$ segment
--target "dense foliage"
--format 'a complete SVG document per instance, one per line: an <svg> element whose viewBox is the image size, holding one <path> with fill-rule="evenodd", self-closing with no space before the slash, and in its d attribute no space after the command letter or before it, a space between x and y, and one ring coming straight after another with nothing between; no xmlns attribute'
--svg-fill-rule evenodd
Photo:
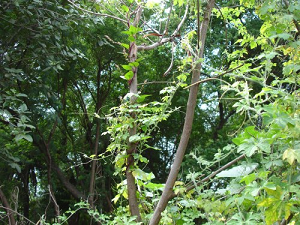
<svg viewBox="0 0 300 225"><path fill-rule="evenodd" d="M0 224L211 224L300 224L300 141L299 75L300 67L300 3L294 0L238 1L191 0L157 1L128 0L124 1L20 0L2 0L0 6L0 142Z"/></svg>

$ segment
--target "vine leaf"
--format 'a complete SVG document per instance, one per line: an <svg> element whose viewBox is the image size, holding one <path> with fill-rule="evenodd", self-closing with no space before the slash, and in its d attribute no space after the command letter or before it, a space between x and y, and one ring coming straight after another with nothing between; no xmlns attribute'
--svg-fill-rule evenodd
<svg viewBox="0 0 300 225"><path fill-rule="evenodd" d="M283 160L285 160L286 159L291 166L295 161L296 159L299 163L300 161L300 151L299 149L297 150L290 148L288 148L283 154Z"/></svg>

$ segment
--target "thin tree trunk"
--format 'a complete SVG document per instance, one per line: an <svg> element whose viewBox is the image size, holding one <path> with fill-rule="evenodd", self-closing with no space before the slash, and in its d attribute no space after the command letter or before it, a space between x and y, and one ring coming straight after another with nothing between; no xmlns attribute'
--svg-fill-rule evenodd
<svg viewBox="0 0 300 225"><path fill-rule="evenodd" d="M136 221L141 221L141 216L139 211L137 195L137 188L135 183L135 179L132 173L132 168L134 165L134 159L133 155L136 151L136 144L134 143L130 143L129 141L127 152L128 156L126 166L126 173L127 183L128 195L129 205L130 211L132 216L136 216L137 217ZM136 100L136 96L133 96L138 93L137 92L137 67L133 67L133 73L134 73L133 77L129 82L129 93L133 95L131 98L131 104L134 104ZM137 47L136 42L131 42L130 44L130 48L128 58L129 56L129 62L135 62L137 58ZM132 25L136 27L138 26L142 11L142 7L143 6L139 5L138 6L135 19ZM134 124L132 128L129 129L129 136L132 136L136 134L136 125ZM136 116L135 113L131 113L131 117L135 119Z"/></svg>
<svg viewBox="0 0 300 225"><path fill-rule="evenodd" d="M191 86L187 105L185 121L180 141L175 157L174 161L172 166L164 189L162 195L151 219L149 224L154 225L158 224L161 218L161 213L164 211L173 192L173 188L184 156L187 147L191 132L194 115L195 108L197 101L198 85ZM201 43L201 47L198 51L198 57L203 59L204 48L207 31L208 29L211 12L215 2L214 0L210 0L207 5L207 7L200 29L200 34L199 43ZM201 62L197 62L197 63L192 73L192 79L191 83L194 83L198 81L200 77Z"/></svg>
<svg viewBox="0 0 300 225"><path fill-rule="evenodd" d="M96 169L97 165L97 160L95 159L93 159L92 164L90 181L89 194L88 200L91 207L94 208L95 190ZM101 59L99 59L98 62L97 82L97 93L96 102L95 113L97 113L98 114L101 108L101 98L100 94L101 92L100 88L101 78L101 73L102 69L101 64ZM95 158L98 154L99 143L100 135L100 123L99 119L96 119L96 135L94 143L94 150L92 153L94 156Z"/></svg>
<svg viewBox="0 0 300 225"><path fill-rule="evenodd" d="M93 209L94 206L94 202L95 188L95 180L96 172L97 160L93 158L91 172L90 183L89 192L89 196L88 200L90 205ZM96 131L95 145L94 150L94 157L96 157L98 153L99 140L100 134L100 122L98 121L97 120Z"/></svg>
<svg viewBox="0 0 300 225"><path fill-rule="evenodd" d="M13 215L13 211L10 206L9 202L8 202L6 197L2 191L0 186L0 198L4 207L5 207L5 211L6 210L9 221L9 225L15 225L16 223L15 219Z"/></svg>

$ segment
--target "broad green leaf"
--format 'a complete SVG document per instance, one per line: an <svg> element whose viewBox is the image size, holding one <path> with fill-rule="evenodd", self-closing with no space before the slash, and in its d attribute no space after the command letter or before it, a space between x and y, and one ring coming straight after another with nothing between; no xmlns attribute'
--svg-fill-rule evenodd
<svg viewBox="0 0 300 225"><path fill-rule="evenodd" d="M165 187L164 186L163 184L159 184L153 183L149 182L151 183L148 183L144 186L147 188L151 190L161 190Z"/></svg>
<svg viewBox="0 0 300 225"><path fill-rule="evenodd" d="M178 3L178 6L182 6L184 2L184 0L174 0L174 5L177 5Z"/></svg>
<svg viewBox="0 0 300 225"><path fill-rule="evenodd" d="M241 182L245 182L246 185L248 185L253 181L256 179L256 175L257 174L253 173L251 174L250 174L244 177L240 180L240 184Z"/></svg>
<svg viewBox="0 0 300 225"><path fill-rule="evenodd" d="M27 135L27 134L23 136L23 138L30 142L34 141L33 140L31 135Z"/></svg>
<svg viewBox="0 0 300 225"><path fill-rule="evenodd" d="M121 7L126 13L130 10L129 9L126 5L122 5Z"/></svg>
<svg viewBox="0 0 300 225"><path fill-rule="evenodd" d="M26 134L17 134L15 137L15 139L17 142L21 140L22 139L24 139L30 142L34 141L33 140L31 136Z"/></svg>
<svg viewBox="0 0 300 225"><path fill-rule="evenodd" d="M122 67L126 70L131 71L132 70L132 66L128 65L122 65Z"/></svg>
<svg viewBox="0 0 300 225"><path fill-rule="evenodd" d="M127 80L131 80L132 79L134 75L133 71L130 71L128 72L124 75L125 80L126 79Z"/></svg>
<svg viewBox="0 0 300 225"><path fill-rule="evenodd" d="M259 207L269 207L273 205L274 203L278 202L278 199L274 198L266 198L261 201L261 202L256 205Z"/></svg>
<svg viewBox="0 0 300 225"><path fill-rule="evenodd" d="M146 136L142 134L143 135L137 134L134 135L129 137L129 142L134 143L132 142L137 142L143 140L145 140L151 138L151 136Z"/></svg>
<svg viewBox="0 0 300 225"><path fill-rule="evenodd" d="M120 194L118 194L111 200L115 203L113 204L116 204L120 197Z"/></svg>
<svg viewBox="0 0 300 225"><path fill-rule="evenodd" d="M269 195L279 200L281 200L281 197L283 193L282 188L280 186L276 186L276 187L275 191L274 188L270 189L268 188L264 188L268 194Z"/></svg>
<svg viewBox="0 0 300 225"><path fill-rule="evenodd" d="M129 65L133 67L138 67L139 66L139 62L135 61L136 62L130 62Z"/></svg>
<svg viewBox="0 0 300 225"><path fill-rule="evenodd" d="M135 178L140 180L147 181L153 179L154 177L153 173L147 173L142 170L138 168L136 169L134 169L132 173Z"/></svg>
<svg viewBox="0 0 300 225"><path fill-rule="evenodd" d="M127 49L129 49L129 45L124 43L121 43L121 47L122 46Z"/></svg>
<svg viewBox="0 0 300 225"><path fill-rule="evenodd" d="M243 152L249 157L250 157L254 154L259 150L257 146L256 145L255 139L251 137L251 138L244 141L244 143L239 146L237 151L239 152Z"/></svg>
<svg viewBox="0 0 300 225"><path fill-rule="evenodd" d="M263 188L269 189L270 190L274 190L275 192L276 188L276 185L275 184L271 182L267 182L264 186L263 184Z"/></svg>
<svg viewBox="0 0 300 225"><path fill-rule="evenodd" d="M152 95L139 95L137 99L137 102L140 103L144 102L144 100L148 97Z"/></svg>
<svg viewBox="0 0 300 225"><path fill-rule="evenodd" d="M142 29L134 26L132 24L129 28L129 33L130 31L132 35L134 35L141 31L142 31Z"/></svg>
<svg viewBox="0 0 300 225"><path fill-rule="evenodd" d="M127 39L131 42L135 42L135 38L134 37L130 35L130 37L129 35Z"/></svg>

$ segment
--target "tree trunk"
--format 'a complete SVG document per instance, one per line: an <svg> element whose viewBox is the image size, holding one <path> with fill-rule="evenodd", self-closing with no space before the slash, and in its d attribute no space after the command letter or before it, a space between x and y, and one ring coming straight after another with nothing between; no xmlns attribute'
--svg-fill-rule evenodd
<svg viewBox="0 0 300 225"><path fill-rule="evenodd" d="M1 185L0 188L0 198L2 202L3 206L4 206L7 213L8 218L9 222L9 225L14 225L16 224L15 219L13 215L13 211L10 206L9 202L8 202L6 197L2 191L1 189Z"/></svg>
<svg viewBox="0 0 300 225"><path fill-rule="evenodd" d="M175 157L174 161L172 166L164 189L162 195L151 219L149 224L154 225L158 224L161 218L161 214L165 209L169 200L172 195L173 191L173 187L175 183L188 143L190 137L194 115L195 108L197 101L198 85L191 86L187 105L185 121L180 141ZM198 55L199 59L203 57L205 41L211 13L213 7L215 2L214 0L210 0L207 5L206 11L204 15L204 18L201 24L200 31L199 43L201 43L201 47L198 50ZM198 81L200 77L201 62L197 62L197 63L192 73L192 79L191 83L194 83Z"/></svg>
<svg viewBox="0 0 300 225"><path fill-rule="evenodd" d="M128 156L126 166L126 173L127 183L128 195L129 205L130 211L132 216L136 216L137 217L137 221L141 221L141 216L139 211L137 195L137 190L135 182L135 179L132 173L132 168L134 165L134 159L133 155L136 151L136 144L134 143L130 143L128 140L128 145L127 154ZM137 94L137 67L133 67L133 72L134 74L132 78L129 82L129 93L132 94ZM135 62L137 58L137 47L136 42L131 42L130 44L130 48L128 58L129 56L129 62ZM136 27L137 27L139 22L142 11L142 7L143 6L139 5L138 6L135 19L132 25ZM129 129L129 136L132 136L136 134L136 125L134 124L133 123L133 127ZM136 96L131 96L131 104L134 104L136 101ZM134 118L136 117L135 113L131 113L130 117Z"/></svg>
<svg viewBox="0 0 300 225"><path fill-rule="evenodd" d="M97 117L96 120L96 135L94 143L94 148L92 154L93 154L95 159L93 159L92 163L90 180L89 193L88 201L92 209L93 207L94 209L95 193L95 187L97 164L98 160L96 158L98 154L100 135L100 121ZM99 114L101 107L102 104L101 99L101 87L100 89L101 83L101 73L102 69L101 64L101 59L99 59L98 62L97 82L97 91L96 102L95 113ZM97 222L97 224L102 224L99 222Z"/></svg>
<svg viewBox="0 0 300 225"><path fill-rule="evenodd" d="M79 200L82 199L86 199L86 198L83 193L82 193L72 184L69 181L65 176L59 167L53 162L52 163L52 168L56 173L57 176L64 186L68 191L69 192L70 192L73 197Z"/></svg>
<svg viewBox="0 0 300 225"><path fill-rule="evenodd" d="M95 189L95 185L96 171L97 161L96 159L93 159L92 163L91 174L90 180L89 195L88 199L89 203L92 208L94 207L94 201ZM96 136L94 145L95 145L94 149L94 153L93 153L95 158L98 154L99 139L100 135L100 123L101 122L97 121L96 128Z"/></svg>

